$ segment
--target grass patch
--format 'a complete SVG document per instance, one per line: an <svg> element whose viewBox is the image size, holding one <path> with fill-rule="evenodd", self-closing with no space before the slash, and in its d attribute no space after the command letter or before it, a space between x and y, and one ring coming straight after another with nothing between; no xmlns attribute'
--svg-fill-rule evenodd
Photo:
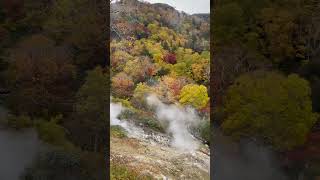
<svg viewBox="0 0 320 180"><path fill-rule="evenodd" d="M140 124L153 130L160 132L164 132L164 128L162 124L155 118L153 116L151 113L147 113L143 111L135 110L131 110L127 109L123 111L119 117L121 119L129 119L135 121L135 123Z"/></svg>
<svg viewBox="0 0 320 180"><path fill-rule="evenodd" d="M126 131L120 126L116 125L117 126L111 126L110 128L110 132L112 137L122 138L127 137Z"/></svg>
<svg viewBox="0 0 320 180"><path fill-rule="evenodd" d="M162 126L157 120L152 117L144 116L142 116L142 117L138 119L139 123L141 123L150 128L151 129L152 129L159 132L164 132L164 128Z"/></svg>
<svg viewBox="0 0 320 180"><path fill-rule="evenodd" d="M133 109L134 109L134 108L131 103L128 99L124 99L118 98L113 97L112 100L113 103L119 103L126 108Z"/></svg>
<svg viewBox="0 0 320 180"><path fill-rule="evenodd" d="M110 174L111 180L151 180L153 179L151 176L147 175L141 175L137 172L133 170L128 168L125 166L124 165L111 163L110 166Z"/></svg>

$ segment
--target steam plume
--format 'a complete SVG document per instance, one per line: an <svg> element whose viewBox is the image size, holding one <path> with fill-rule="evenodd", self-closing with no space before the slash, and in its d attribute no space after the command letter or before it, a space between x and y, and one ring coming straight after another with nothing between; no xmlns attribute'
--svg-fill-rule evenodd
<svg viewBox="0 0 320 180"><path fill-rule="evenodd" d="M215 129L213 141L213 157L212 161L213 173L213 179L222 180L283 180L287 180L285 173L281 169L280 164L275 155L273 151L269 148L265 146L249 140L243 141L239 143L235 143L229 138L223 135L219 130Z"/></svg>
<svg viewBox="0 0 320 180"><path fill-rule="evenodd" d="M32 162L35 157L38 153L40 149L40 141L37 137L37 135L34 131L30 130L19 132L3 130L0 130L0 157L1 161L0 162L0 180L18 180L20 175L24 172L25 168L29 166Z"/></svg>
<svg viewBox="0 0 320 180"><path fill-rule="evenodd" d="M133 124L128 122L128 121L121 120L117 117L126 109L120 104L110 103L110 117L111 119L110 124L116 126L116 125L120 126L127 131L128 135L128 136L135 137L139 137L143 134L143 130L137 127Z"/></svg>
<svg viewBox="0 0 320 180"><path fill-rule="evenodd" d="M155 95L151 95L147 97L147 104L156 108L156 113L158 120L162 121L168 124L167 132L171 134L173 138L171 142L172 146L182 150L190 151L194 151L198 148L199 144L191 134L188 130L188 127L195 125L199 123L200 119L197 115L194 109L178 107L177 105L167 105L163 103Z"/></svg>
<svg viewBox="0 0 320 180"><path fill-rule="evenodd" d="M20 130L19 132L15 131L8 130L0 126L0 175L0 180L18 180L20 175L24 172L27 167L32 164L32 162L40 150L41 142L38 138L36 132L33 130ZM0 105L0 123L6 122L8 113L7 110Z"/></svg>

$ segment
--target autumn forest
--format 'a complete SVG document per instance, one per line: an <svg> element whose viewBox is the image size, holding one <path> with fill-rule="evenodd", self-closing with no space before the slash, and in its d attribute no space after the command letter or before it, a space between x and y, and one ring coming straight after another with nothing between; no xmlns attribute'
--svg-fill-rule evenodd
<svg viewBox="0 0 320 180"><path fill-rule="evenodd" d="M0 0L0 180L100 180L199 179L230 180L316 180L320 178L320 3L316 0L212 0L210 13L187 13L169 4L139 0Z"/></svg>

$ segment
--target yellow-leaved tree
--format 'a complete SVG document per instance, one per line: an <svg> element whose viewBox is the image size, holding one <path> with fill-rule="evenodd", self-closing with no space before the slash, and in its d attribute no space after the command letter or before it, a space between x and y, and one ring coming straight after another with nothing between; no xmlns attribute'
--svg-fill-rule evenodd
<svg viewBox="0 0 320 180"><path fill-rule="evenodd" d="M198 109L200 109L206 106L209 100L209 99L206 86L193 84L189 84L185 86L181 90L179 102L182 104L186 105L190 105Z"/></svg>

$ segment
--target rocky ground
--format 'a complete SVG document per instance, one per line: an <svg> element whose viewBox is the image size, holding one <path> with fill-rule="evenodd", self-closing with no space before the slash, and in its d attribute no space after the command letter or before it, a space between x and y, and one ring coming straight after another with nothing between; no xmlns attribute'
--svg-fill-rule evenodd
<svg viewBox="0 0 320 180"><path fill-rule="evenodd" d="M191 152L181 151L170 146L170 137L166 136L166 135L153 132L146 133L142 130L137 131L136 129L135 133L123 138L111 137L111 162L115 162L123 164L129 168L138 172L142 175L150 175L154 177L154 179L175 179L205 180L210 179L209 171L210 167L210 155L208 147L202 144L197 151Z"/></svg>

